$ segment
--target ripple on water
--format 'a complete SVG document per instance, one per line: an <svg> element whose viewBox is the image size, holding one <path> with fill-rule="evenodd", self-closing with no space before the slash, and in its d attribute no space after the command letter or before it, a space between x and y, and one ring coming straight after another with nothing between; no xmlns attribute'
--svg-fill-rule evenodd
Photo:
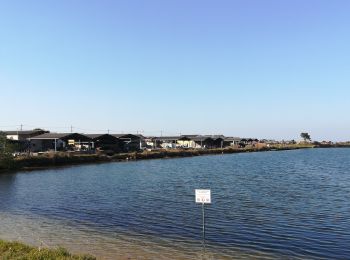
<svg viewBox="0 0 350 260"><path fill-rule="evenodd" d="M11 229L27 234L24 239L33 242L30 232L46 239L51 245L62 244L74 250L81 250L107 257L135 254L146 256L159 255L173 259L197 259L201 252L201 206L194 204L194 188L212 188L213 204L206 207L207 225L206 233L208 254L217 259L245 258L288 258L347 259L350 255L350 153L350 149L312 149L307 150L208 156L192 158L102 164L0 176L0 212L7 220L0 219L0 237L11 237Z"/></svg>

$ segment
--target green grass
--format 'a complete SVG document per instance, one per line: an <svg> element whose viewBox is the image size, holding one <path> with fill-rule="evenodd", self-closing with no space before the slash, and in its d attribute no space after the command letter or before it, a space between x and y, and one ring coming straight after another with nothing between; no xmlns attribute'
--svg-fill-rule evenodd
<svg viewBox="0 0 350 260"><path fill-rule="evenodd" d="M94 260L97 258L87 255L82 255L82 256L70 254L67 250L63 248L51 249L47 248L43 248L39 249L40 248L33 247L17 242L7 242L0 239L0 259L3 260Z"/></svg>

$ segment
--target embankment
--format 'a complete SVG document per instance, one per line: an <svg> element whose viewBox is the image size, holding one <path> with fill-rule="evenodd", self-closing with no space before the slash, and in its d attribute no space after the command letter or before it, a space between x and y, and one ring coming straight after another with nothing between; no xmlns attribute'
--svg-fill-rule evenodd
<svg viewBox="0 0 350 260"><path fill-rule="evenodd" d="M23 170L30 170L43 169L47 168L82 164L97 163L112 162L123 161L138 160L155 159L170 158L189 157L214 154L226 154L239 153L254 152L273 151L290 150L312 148L315 146L307 145L302 146L300 145L295 145L291 146L283 146L256 148L234 148L212 149L188 149L160 150L126 153L121 153L110 156L95 154L82 154L66 153L62 152L45 154L37 156L28 156L15 158L13 163L11 169L1 168L0 172L5 172Z"/></svg>

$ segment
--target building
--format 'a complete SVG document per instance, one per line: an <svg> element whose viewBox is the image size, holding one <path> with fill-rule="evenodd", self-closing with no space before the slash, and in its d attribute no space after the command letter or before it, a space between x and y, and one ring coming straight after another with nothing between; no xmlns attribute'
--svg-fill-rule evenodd
<svg viewBox="0 0 350 260"><path fill-rule="evenodd" d="M179 139L177 141L177 147L182 148L196 148L196 142L192 139L194 138L198 136L199 135L181 135Z"/></svg>
<svg viewBox="0 0 350 260"><path fill-rule="evenodd" d="M136 151L143 150L147 145L145 141L145 137L141 135L127 134L112 134L112 136L113 136L124 142L124 150L128 152L131 151Z"/></svg>
<svg viewBox="0 0 350 260"><path fill-rule="evenodd" d="M248 145L255 146L259 141L258 139L254 138L242 138L239 144L239 147L244 147Z"/></svg>
<svg viewBox="0 0 350 260"><path fill-rule="evenodd" d="M24 130L8 131L4 131L5 134L7 139L18 141L26 141L30 138L36 136L46 133L50 132L40 129L36 129L34 130Z"/></svg>
<svg viewBox="0 0 350 260"><path fill-rule="evenodd" d="M203 148L210 149L219 148L223 148L224 143L223 142L225 137L222 135L199 135L195 137L190 138L195 142L195 147L193 148Z"/></svg>
<svg viewBox="0 0 350 260"><path fill-rule="evenodd" d="M222 135L183 135L179 136L172 136L152 137L152 143L155 148L163 148L167 149L172 148L189 148L196 149L205 148L209 149L216 148L220 148L224 146L224 136Z"/></svg>
<svg viewBox="0 0 350 260"><path fill-rule="evenodd" d="M94 148L101 151L116 152L121 152L125 150L124 145L124 141L110 134L85 134L90 138L91 138L94 144Z"/></svg>
<svg viewBox="0 0 350 260"><path fill-rule="evenodd" d="M28 139L29 138L40 135L49 132L41 129L36 129L34 130L24 130L6 131L2 132L6 135L6 137L13 146L16 152L25 152L29 151L30 145Z"/></svg>
<svg viewBox="0 0 350 260"><path fill-rule="evenodd" d="M225 137L224 140L224 147L233 147L238 148L242 138L238 137Z"/></svg>
<svg viewBox="0 0 350 260"><path fill-rule="evenodd" d="M94 144L92 138L82 134L76 133L47 133L40 135L28 138L30 142L30 151L35 152L58 151L81 151L90 150L94 149Z"/></svg>
<svg viewBox="0 0 350 260"><path fill-rule="evenodd" d="M149 145L153 147L151 148L157 148L172 149L176 148L180 145L176 142L182 137L180 136L162 136L160 137L153 137L151 138L151 142L149 142Z"/></svg>

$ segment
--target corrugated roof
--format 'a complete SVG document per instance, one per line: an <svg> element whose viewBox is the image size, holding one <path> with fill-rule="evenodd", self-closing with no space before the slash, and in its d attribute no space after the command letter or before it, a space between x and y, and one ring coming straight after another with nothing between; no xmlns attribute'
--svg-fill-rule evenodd
<svg viewBox="0 0 350 260"><path fill-rule="evenodd" d="M5 133L7 135L15 135L19 134L26 135L36 134L37 133L44 132L44 130L22 130L17 131L3 131L3 133Z"/></svg>
<svg viewBox="0 0 350 260"><path fill-rule="evenodd" d="M243 139L239 137L226 137L225 136L224 141L240 141Z"/></svg>
<svg viewBox="0 0 350 260"><path fill-rule="evenodd" d="M113 136L119 138L129 138L133 136L134 137L135 137L143 139L146 138L142 135L136 134L110 134Z"/></svg>
<svg viewBox="0 0 350 260"><path fill-rule="evenodd" d="M107 134L84 134L87 136L93 139L93 138L97 138L105 135Z"/></svg>
<svg viewBox="0 0 350 260"><path fill-rule="evenodd" d="M191 140L196 141L201 141L210 140L214 141L214 139L208 136L195 136L197 137L192 137Z"/></svg>
<svg viewBox="0 0 350 260"><path fill-rule="evenodd" d="M223 139L226 137L223 135L202 135L205 137L209 137L215 140L218 139Z"/></svg>
<svg viewBox="0 0 350 260"><path fill-rule="evenodd" d="M92 139L97 139L102 137L107 136L111 137L115 139L119 139L118 138L110 134L83 134L86 136Z"/></svg>
<svg viewBox="0 0 350 260"><path fill-rule="evenodd" d="M162 136L160 137L155 137L151 139L153 139L166 141L169 140L178 140L182 137L180 136Z"/></svg>
<svg viewBox="0 0 350 260"><path fill-rule="evenodd" d="M44 133L46 134L39 135L32 138L30 139L59 139L73 134L71 133Z"/></svg>
<svg viewBox="0 0 350 260"><path fill-rule="evenodd" d="M33 140L48 139L67 139L71 136L80 136L85 139L91 139L91 138L85 135L78 133L47 133L40 135L31 138L29 138Z"/></svg>

